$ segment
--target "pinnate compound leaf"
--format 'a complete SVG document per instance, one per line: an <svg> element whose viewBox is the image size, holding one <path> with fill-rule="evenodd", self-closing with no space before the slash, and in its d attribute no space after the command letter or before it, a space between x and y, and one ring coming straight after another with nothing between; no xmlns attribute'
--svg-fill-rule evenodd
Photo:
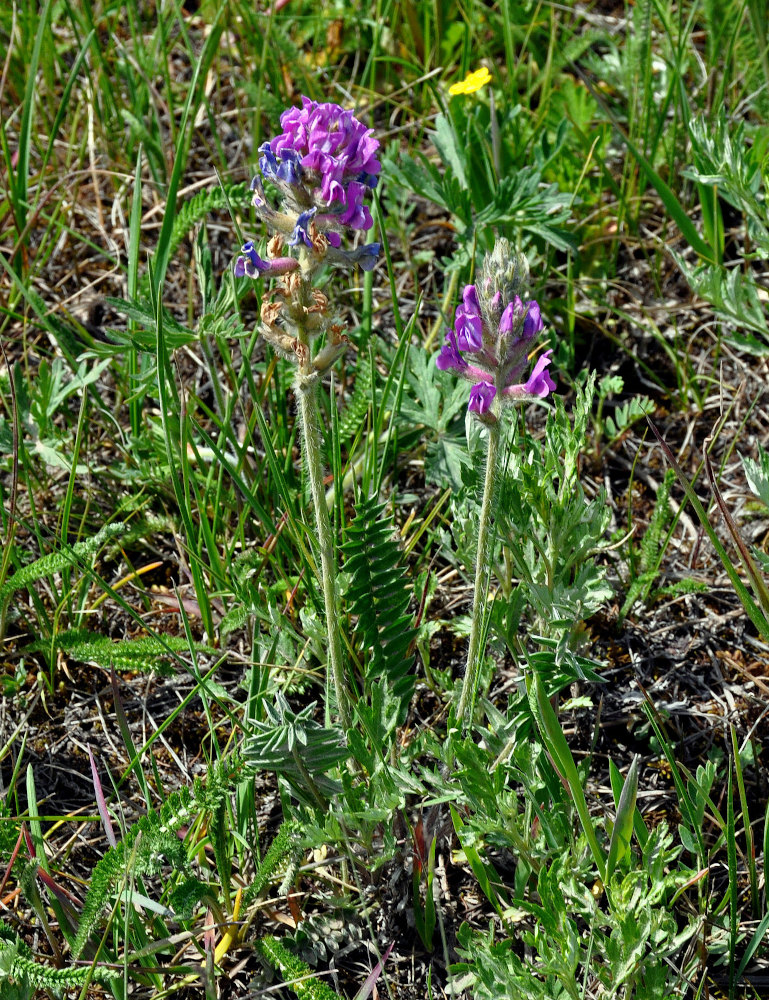
<svg viewBox="0 0 769 1000"><path fill-rule="evenodd" d="M346 596L349 610L357 619L353 637L361 650L364 667L364 686L369 697L376 682L384 683L390 701L398 707L393 719L396 725L403 723L414 689L414 653L412 649L417 632L413 625L413 616L407 613L412 591L405 568L401 564L401 551L395 537L392 518L385 515L385 505L372 498L358 504L356 516L347 533L347 539L343 547L348 584Z"/></svg>

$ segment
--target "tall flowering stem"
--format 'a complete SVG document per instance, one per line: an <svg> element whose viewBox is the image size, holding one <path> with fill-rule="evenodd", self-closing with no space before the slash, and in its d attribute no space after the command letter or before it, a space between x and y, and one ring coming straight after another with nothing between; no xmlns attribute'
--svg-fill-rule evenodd
<svg viewBox="0 0 769 1000"><path fill-rule="evenodd" d="M327 654L328 690L333 686L340 724L346 731L351 722L340 629L336 558L332 529L324 488L317 392L322 379L349 343L341 325L330 315L328 298L312 282L321 265L372 270L379 254L379 243L343 246L353 234L370 229L374 222L363 198L376 184L381 167L376 155L379 144L352 113L334 104L318 104L303 96L301 108L291 108L281 115L282 134L260 146L260 176L252 180L253 204L259 217L273 233L263 258L252 240L244 244L235 263L235 275L256 280L277 279L271 294L264 297L261 312L261 333L276 351L297 365L295 385L302 434L304 462L313 501L328 644ZM262 177L276 187L281 203L277 209L265 194ZM323 345L314 354L313 340L323 337Z"/></svg>
<svg viewBox="0 0 769 1000"><path fill-rule="evenodd" d="M543 329L539 305L535 300L523 301L519 295L529 275L525 259L514 253L507 240L498 239L492 252L485 257L477 285L466 285L462 303L456 310L454 328L447 331L445 342L435 361L439 369L452 371L471 382L468 410L487 426L487 452L484 488L479 525L472 618L467 664L457 709L464 733L471 727L483 654L483 628L486 616L491 569L495 486L499 464L500 420L502 408L544 398L556 387L548 371L552 350L541 354L529 372L536 339Z"/></svg>
<svg viewBox="0 0 769 1000"><path fill-rule="evenodd" d="M473 719L479 674L483 655L482 643L490 583L494 510L500 433L498 424L489 428L484 486L478 533L472 617L466 668L456 715L462 722L463 730L467 731Z"/></svg>
<svg viewBox="0 0 769 1000"><path fill-rule="evenodd" d="M328 668L336 697L338 716L343 729L347 730L350 725L349 701L345 677L338 608L337 571L332 529L324 488L317 396L319 380L300 368L295 384L303 442L305 467L310 485L315 517L328 641Z"/></svg>

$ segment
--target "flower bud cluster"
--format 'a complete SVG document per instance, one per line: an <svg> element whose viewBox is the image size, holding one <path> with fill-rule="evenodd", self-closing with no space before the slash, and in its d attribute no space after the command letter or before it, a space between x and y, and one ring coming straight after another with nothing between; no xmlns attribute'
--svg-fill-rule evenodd
<svg viewBox="0 0 769 1000"><path fill-rule="evenodd" d="M437 367L442 370L452 370L472 383L468 408L486 422L495 422L500 406L545 398L556 386L548 371L552 350L542 353L525 379L536 338L544 330L539 305L535 300L524 301L518 293L527 278L526 260L512 252L507 240L499 239L491 254L486 255L478 283L465 286L461 304L456 308L454 328L446 331L446 340L436 359Z"/></svg>

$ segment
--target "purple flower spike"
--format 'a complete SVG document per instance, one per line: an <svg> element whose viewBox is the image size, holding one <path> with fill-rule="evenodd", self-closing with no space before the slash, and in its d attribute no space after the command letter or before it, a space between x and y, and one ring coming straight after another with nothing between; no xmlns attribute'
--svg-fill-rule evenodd
<svg viewBox="0 0 769 1000"><path fill-rule="evenodd" d="M439 370L456 369L468 368L468 364L460 354L457 342L457 336L454 330L450 329L446 331L446 341L436 359L436 365Z"/></svg>
<svg viewBox="0 0 769 1000"><path fill-rule="evenodd" d="M523 287L528 271L525 259L515 254L507 240L498 239L492 252L486 256L476 284L464 286L462 300L456 310L454 329L447 331L445 341L436 358L436 366L442 370L452 370L472 384L468 409L488 424L495 423L505 406L525 404L535 399L543 399L557 387L548 370L553 350L548 350L538 358L532 368L530 358L535 356L534 343L544 326L539 305L535 300L522 300L517 290Z"/></svg>
<svg viewBox="0 0 769 1000"><path fill-rule="evenodd" d="M309 188L319 187L322 200L328 204L341 203L344 207L343 223L355 229L369 229L372 224L370 213L362 205L363 194L375 185L381 166L376 154L380 144L371 133L351 112L331 103L317 103L302 96L302 108L290 108L280 116L284 132L261 147L260 167L265 175L293 183L290 177L296 176Z"/></svg>
<svg viewBox="0 0 769 1000"><path fill-rule="evenodd" d="M481 381L473 386L470 392L468 410L483 415L487 413L496 395L496 389L493 384L487 381Z"/></svg>

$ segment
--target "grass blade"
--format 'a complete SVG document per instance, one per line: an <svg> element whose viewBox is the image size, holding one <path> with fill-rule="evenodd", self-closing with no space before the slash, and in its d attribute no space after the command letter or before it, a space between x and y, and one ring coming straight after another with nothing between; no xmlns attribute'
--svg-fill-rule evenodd
<svg viewBox="0 0 769 1000"><path fill-rule="evenodd" d="M529 685L529 697L533 713L540 729L546 748L550 754L558 771L568 787L578 813L581 823L602 882L606 884L607 867L605 854L598 842L593 821L590 815L579 774L573 757L556 714L548 698L543 684L537 674L533 673Z"/></svg>
<svg viewBox="0 0 769 1000"><path fill-rule="evenodd" d="M606 878L610 880L618 863L623 859L630 849L630 844L633 832L638 784L639 756L635 755L629 769L628 774L621 792L617 806L615 822L611 837L606 868Z"/></svg>
<svg viewBox="0 0 769 1000"><path fill-rule="evenodd" d="M15 174L15 179L12 183L15 204L13 208L17 230L20 236L24 233L27 224L28 200L28 182L32 121L38 86L37 76L43 42L48 26L53 0L46 0L40 15L34 44L27 70L27 81L18 141L18 159ZM15 268L18 273L18 260L14 259ZM13 178L13 169L8 171Z"/></svg>

